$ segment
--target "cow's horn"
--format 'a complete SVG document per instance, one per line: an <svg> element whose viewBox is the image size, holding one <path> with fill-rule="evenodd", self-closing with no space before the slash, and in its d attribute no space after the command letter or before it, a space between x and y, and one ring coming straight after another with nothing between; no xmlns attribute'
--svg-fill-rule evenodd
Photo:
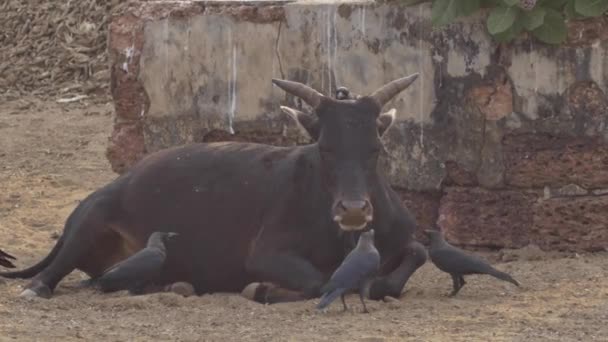
<svg viewBox="0 0 608 342"><path fill-rule="evenodd" d="M310 87L298 82L276 79L272 79L273 83L288 93L289 93L300 98L313 108L317 108L320 103L323 95Z"/></svg>
<svg viewBox="0 0 608 342"><path fill-rule="evenodd" d="M381 107L383 106L399 93L406 89L409 86L419 77L419 73L414 73L414 74L398 79L392 81L386 84L380 88L370 95Z"/></svg>

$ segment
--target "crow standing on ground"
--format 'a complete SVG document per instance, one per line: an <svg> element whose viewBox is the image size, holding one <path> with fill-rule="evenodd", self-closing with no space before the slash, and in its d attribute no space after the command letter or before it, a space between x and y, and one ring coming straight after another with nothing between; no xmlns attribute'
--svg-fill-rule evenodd
<svg viewBox="0 0 608 342"><path fill-rule="evenodd" d="M15 265L9 260L15 260L16 258L9 254L1 250L0 251L0 266L3 266L7 268L15 268Z"/></svg>
<svg viewBox="0 0 608 342"><path fill-rule="evenodd" d="M449 296L455 296L465 284L463 275L478 274L487 274L495 277L501 280L509 282L519 287L519 283L508 274L497 270L487 263L478 257L470 255L446 242L440 231L436 230L424 230L430 240L429 255L433 263L441 270L451 275L453 282L453 290Z"/></svg>
<svg viewBox="0 0 608 342"><path fill-rule="evenodd" d="M152 284L160 277L166 257L166 247L165 243L170 239L178 235L177 233L167 232L154 232L149 238L146 247L135 254L111 267L100 277L93 282L104 292L110 292L128 289L131 294L140 294L147 285Z"/></svg>
<svg viewBox="0 0 608 342"><path fill-rule="evenodd" d="M354 289L358 289L361 302L363 304L364 312L368 313L364 300L364 292L366 287L379 268L380 256L374 245L374 229L361 233L357 245L346 257L342 263L336 270L331 277L329 281L321 290L323 295L316 309L323 309L340 296L342 301L344 310L347 310L344 296L347 291Z"/></svg>

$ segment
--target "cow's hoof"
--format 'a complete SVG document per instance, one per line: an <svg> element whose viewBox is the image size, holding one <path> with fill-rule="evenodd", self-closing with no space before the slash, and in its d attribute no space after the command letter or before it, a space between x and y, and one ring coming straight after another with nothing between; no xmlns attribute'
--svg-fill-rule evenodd
<svg viewBox="0 0 608 342"><path fill-rule="evenodd" d="M194 287L190 283L186 282L176 282L167 287L167 291L175 293L184 297L188 297L194 295L195 291Z"/></svg>
<svg viewBox="0 0 608 342"><path fill-rule="evenodd" d="M260 303L266 303L267 294L270 289L276 287L272 284L268 283L261 283L255 282L248 285L242 290L241 295L246 298L253 301Z"/></svg>
<svg viewBox="0 0 608 342"><path fill-rule="evenodd" d="M385 278L377 278L366 288L364 296L369 299L374 300L381 300L385 298L383 297L390 296L395 298L399 298L401 294L391 291L391 287L388 283Z"/></svg>
<svg viewBox="0 0 608 342"><path fill-rule="evenodd" d="M254 300L255 296L256 293L261 284L262 283L260 283L255 282L248 285L242 290L241 295L246 298L250 300Z"/></svg>
<svg viewBox="0 0 608 342"><path fill-rule="evenodd" d="M52 291L46 286L43 285L39 285L34 287L25 289L19 296L25 298L34 298L38 297L39 298L50 299L52 296Z"/></svg>

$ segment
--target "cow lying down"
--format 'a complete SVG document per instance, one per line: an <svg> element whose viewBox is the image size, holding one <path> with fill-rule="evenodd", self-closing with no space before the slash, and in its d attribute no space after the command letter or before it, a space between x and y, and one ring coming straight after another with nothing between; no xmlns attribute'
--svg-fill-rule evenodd
<svg viewBox="0 0 608 342"><path fill-rule="evenodd" d="M163 286L182 281L191 283L198 294L213 292L241 292L250 299L264 303L284 302L319 297L323 286L348 252L345 241L369 227L375 230L374 241L380 256L378 275L372 279L365 296L371 299L380 299L387 295L397 297L410 277L426 260L426 254L420 252L424 247L413 239L414 220L378 169L378 159L382 146L380 138L395 120L395 110L382 113L383 106L415 81L418 73L390 82L368 95L330 99L302 83L273 79L275 85L307 103L313 110L311 115L283 106L315 139L314 143L302 146L282 147L240 142L202 143L170 148L149 154L124 174L92 193L79 204L67 219L63 233L48 255L35 265L20 271L0 273L6 278L32 278L22 295L50 298L59 281L75 269L80 269L94 280L113 266L144 248L149 237L155 231L171 231L177 233L174 252L167 254L162 273L157 279Z"/></svg>

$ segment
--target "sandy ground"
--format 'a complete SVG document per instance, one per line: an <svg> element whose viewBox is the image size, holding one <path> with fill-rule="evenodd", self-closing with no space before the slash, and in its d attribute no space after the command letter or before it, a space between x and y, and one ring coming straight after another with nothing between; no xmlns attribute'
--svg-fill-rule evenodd
<svg viewBox="0 0 608 342"><path fill-rule="evenodd" d="M347 297L351 309L343 314L339 303L332 305L328 313L317 313L314 309L315 301L266 306L247 301L238 295L218 294L184 298L169 292L132 298L123 292L110 295L101 295L89 289L75 287L83 275L76 271L61 282L52 300L17 298L26 281L0 279L0 340L43 341L97 340L102 341L275 341L353 341L408 340L413 341L608 341L608 253L589 255L564 255L541 253L530 249L496 253L485 256L523 283L521 289L488 277L472 276L457 298L447 298L452 280L428 263L411 279L401 299L387 302L369 302L370 315L360 314L361 307L356 296ZM91 191L115 177L103 155L112 120L112 106L108 103L59 104L34 98L23 98L18 100L0 101L0 247L18 257L18 267L30 265L47 254L71 209Z"/></svg>

